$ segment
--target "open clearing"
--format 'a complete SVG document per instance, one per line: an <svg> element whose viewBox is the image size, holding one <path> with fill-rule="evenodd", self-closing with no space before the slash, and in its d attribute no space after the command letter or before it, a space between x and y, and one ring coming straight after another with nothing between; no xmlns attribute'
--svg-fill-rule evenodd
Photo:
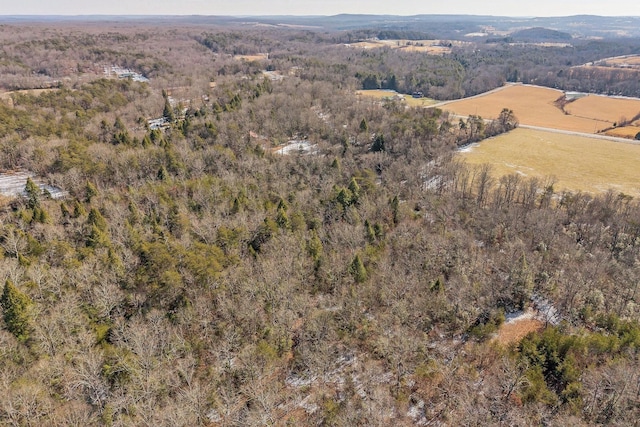
<svg viewBox="0 0 640 427"><path fill-rule="evenodd" d="M623 143L585 137L518 128L506 134L485 140L459 153L460 157L470 164L491 164L495 177L516 173L526 176L544 178L551 176L555 177L555 190L583 191L594 193L603 192L611 189L638 197L640 193L640 145L629 143Z"/></svg>
<svg viewBox="0 0 640 427"><path fill-rule="evenodd" d="M606 135L625 138L634 139L637 134L640 133L640 123L636 122L636 124L619 128L616 128L606 132Z"/></svg>
<svg viewBox="0 0 640 427"><path fill-rule="evenodd" d="M13 107L13 100L11 95L16 94L27 94L35 96L39 96L40 94L53 91L58 90L57 88L47 88L43 89L30 89L11 91L4 92L0 92L0 99L6 101L9 105L9 106Z"/></svg>
<svg viewBox="0 0 640 427"><path fill-rule="evenodd" d="M506 86L499 90L493 91L483 95L446 103L441 106L442 109L461 116L478 115L486 119L496 119L503 108L508 108L513 110L520 123L533 126L585 133L594 133L611 127L618 117L611 121L590 117L579 117L565 114L553 103L564 94L560 90L517 84Z"/></svg>
<svg viewBox="0 0 640 427"><path fill-rule="evenodd" d="M406 103L406 105L413 107L423 107L430 106L436 103L436 101L432 99L428 98L414 98L410 95L400 94L394 91L390 90L358 90L356 94L381 100L386 99L394 99L400 102Z"/></svg>
<svg viewBox="0 0 640 427"><path fill-rule="evenodd" d="M252 61L256 61L267 60L268 58L268 54L266 53L260 53L262 54L246 55L238 55L234 56L234 59L238 60L242 60L251 62Z"/></svg>
<svg viewBox="0 0 640 427"><path fill-rule="evenodd" d="M601 60L596 62L597 65L602 66L627 67L631 67L635 68L640 67L640 55L627 55L629 56L624 56L608 58Z"/></svg>
<svg viewBox="0 0 640 427"><path fill-rule="evenodd" d="M565 105L565 111L573 116L594 119L596 118L620 125L622 123L634 118L640 114L640 99L634 98L616 98L598 95L587 95Z"/></svg>
<svg viewBox="0 0 640 427"><path fill-rule="evenodd" d="M347 44L347 46L365 49L372 49L386 47L405 50L413 52L422 52L435 55L442 55L451 53L450 42L445 42L438 40L376 40L373 39L365 41Z"/></svg>
<svg viewBox="0 0 640 427"><path fill-rule="evenodd" d="M532 332L539 331L543 329L545 325L539 318L538 313L529 308L526 312L522 312L502 324L499 329L494 341L506 346L507 345L520 342L525 336Z"/></svg>

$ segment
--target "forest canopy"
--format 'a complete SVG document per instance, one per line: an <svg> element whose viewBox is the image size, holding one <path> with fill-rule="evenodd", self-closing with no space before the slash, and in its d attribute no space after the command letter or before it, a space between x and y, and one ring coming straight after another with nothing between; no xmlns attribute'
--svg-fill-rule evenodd
<svg viewBox="0 0 640 427"><path fill-rule="evenodd" d="M586 41L569 48L477 44L455 47L446 56L388 49L364 50L338 44L344 32L264 27L212 28L201 24L78 24L2 26L0 58L0 164L3 173L31 172L24 196L1 198L0 270L3 288L0 300L0 425L408 425L433 423L444 425L630 425L640 417L638 398L640 330L639 293L640 204L630 196L610 190L596 194L557 189L553 177L495 176L489 167L464 165L454 156L457 148L516 128L519 119L506 107L497 120L454 117L437 108L411 108L396 100L366 100L355 95L364 84L392 84L402 93L422 92L433 99L453 99L493 89L511 80L603 93L638 94L638 79L578 79L566 70L573 65L637 51L638 41ZM505 344L495 334L515 315L530 309L539 313L536 331ZM42 180L69 193L58 200L38 186Z"/></svg>

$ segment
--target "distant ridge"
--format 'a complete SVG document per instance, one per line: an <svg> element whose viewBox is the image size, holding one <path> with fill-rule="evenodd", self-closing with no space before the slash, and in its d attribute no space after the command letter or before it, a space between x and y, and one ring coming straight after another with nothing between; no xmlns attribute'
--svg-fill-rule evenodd
<svg viewBox="0 0 640 427"><path fill-rule="evenodd" d="M536 42L551 41L555 42L562 41L570 41L572 38L571 34L551 29L540 27L531 28L518 31L511 34L512 40L520 42Z"/></svg>
<svg viewBox="0 0 640 427"><path fill-rule="evenodd" d="M505 33L536 28L547 28L549 33L540 35L555 40L566 38L561 34L550 33L556 31L578 37L614 38L619 37L640 37L640 17L626 16L611 17L592 15L577 15L561 17L522 17L446 14L389 15L361 14L338 14L329 16L311 15L306 16L286 15L245 15L241 16L219 15L0 15L0 23L9 24L63 22L92 22L145 23L164 22L221 25L244 25L259 24L308 27L314 29L346 31L353 30L393 30L437 34L443 38L459 39L470 33L480 33L488 30Z"/></svg>

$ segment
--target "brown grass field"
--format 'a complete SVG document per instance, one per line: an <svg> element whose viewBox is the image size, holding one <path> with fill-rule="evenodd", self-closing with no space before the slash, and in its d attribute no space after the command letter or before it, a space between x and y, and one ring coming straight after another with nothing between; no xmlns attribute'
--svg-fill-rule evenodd
<svg viewBox="0 0 640 427"><path fill-rule="evenodd" d="M636 124L635 125L627 126L619 128L616 128L606 132L606 135L617 137L625 138L634 139L637 134L640 133L640 125Z"/></svg>
<svg viewBox="0 0 640 427"><path fill-rule="evenodd" d="M443 46L424 46L406 45L408 46L403 46L398 49L411 52L424 52L433 55L443 55L451 53L451 48Z"/></svg>
<svg viewBox="0 0 640 427"><path fill-rule="evenodd" d="M450 102L440 108L462 116L478 115L486 119L496 119L503 108L508 108L513 110L520 123L535 126L586 133L595 133L612 126L613 122L597 118L579 117L565 114L553 103L563 95L563 91L541 87L515 84L506 86L499 90L475 97Z"/></svg>
<svg viewBox="0 0 640 427"><path fill-rule="evenodd" d="M444 46L440 46L440 40L368 40L362 42L352 43L348 46L366 49L372 49L376 48L389 47L393 49L400 49L415 52L423 52L435 55L442 55L451 53L451 48Z"/></svg>
<svg viewBox="0 0 640 427"><path fill-rule="evenodd" d="M360 90L355 93L360 96L369 97L381 100L387 98L393 98L399 95L398 93L394 91L384 90ZM404 101L400 101L411 107L424 107L432 105L436 103L436 101L432 99L428 98L414 98L410 95L400 95L404 97Z"/></svg>
<svg viewBox="0 0 640 427"><path fill-rule="evenodd" d="M234 56L234 59L238 60L251 61L257 61L264 60L268 59L268 54L264 53L260 54L250 55L238 55Z"/></svg>
<svg viewBox="0 0 640 427"><path fill-rule="evenodd" d="M610 65L621 65L626 64L634 66L640 66L640 55L630 55L630 56L614 58L610 58L602 60L603 61Z"/></svg>
<svg viewBox="0 0 640 427"><path fill-rule="evenodd" d="M612 123L620 123L623 121L631 119L640 113L640 99L624 98L615 98L597 95L588 95L565 105L565 110L572 116L594 119L598 118Z"/></svg>
<svg viewBox="0 0 640 427"><path fill-rule="evenodd" d="M524 337L530 333L544 329L544 323L536 317L534 312L528 311L523 317L512 321L503 323L500 327L496 335L493 340L494 341L504 346L520 342Z"/></svg>
<svg viewBox="0 0 640 427"><path fill-rule="evenodd" d="M603 140L585 137L519 128L506 134L485 140L469 149L459 153L459 157L470 164L490 164L493 169L493 175L497 177L513 173L544 179L550 176L555 177L555 190L560 191L565 190L595 193L603 192L610 189L632 195L636 197L640 196L640 145Z"/></svg>

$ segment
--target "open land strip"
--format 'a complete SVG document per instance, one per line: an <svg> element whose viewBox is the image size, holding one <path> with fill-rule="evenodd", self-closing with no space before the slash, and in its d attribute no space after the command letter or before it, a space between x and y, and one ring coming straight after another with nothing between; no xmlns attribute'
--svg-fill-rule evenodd
<svg viewBox="0 0 640 427"><path fill-rule="evenodd" d="M406 105L413 107L427 107L436 104L436 101L430 98L421 97L419 98L415 98L410 95L400 94L394 90L377 89L371 90L360 90L355 93L358 95L373 98L379 100L394 100L406 103Z"/></svg>
<svg viewBox="0 0 640 427"><path fill-rule="evenodd" d="M637 172L640 168L640 145L632 144L623 144L606 139L598 139L577 135L549 132L532 129L519 128L508 133L483 141L459 153L460 157L470 164L490 164L495 175L499 176L516 173L525 176L544 178L554 176L557 190L582 191L596 193L611 189L635 196L640 196L640 176Z"/></svg>
<svg viewBox="0 0 640 427"><path fill-rule="evenodd" d="M505 86L502 90L496 90L483 95L435 105L456 114L466 116L477 115L487 119L496 119L504 107L511 109L522 124L564 130L587 133L594 133L612 127L612 123L606 120L594 118L577 117L566 114L554 103L565 94L560 90L517 84Z"/></svg>

